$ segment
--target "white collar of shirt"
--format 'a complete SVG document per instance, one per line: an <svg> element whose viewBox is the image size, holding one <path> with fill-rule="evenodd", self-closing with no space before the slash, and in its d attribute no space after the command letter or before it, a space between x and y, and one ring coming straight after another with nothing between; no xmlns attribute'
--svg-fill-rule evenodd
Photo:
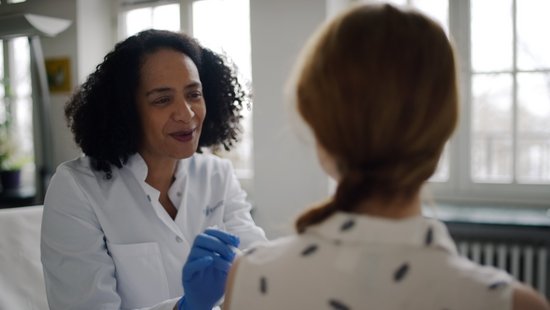
<svg viewBox="0 0 550 310"><path fill-rule="evenodd" d="M397 220L342 212L338 212L320 224L313 226L308 229L308 233L313 233L335 242L380 244L397 245L401 246L405 245L417 247L434 247L448 252L452 254L457 254L456 247L449 234L447 229L443 223L437 220L416 216Z"/></svg>
<svg viewBox="0 0 550 310"><path fill-rule="evenodd" d="M145 192L152 201L159 201L160 192L145 182L148 172L148 168L146 163L142 156L138 153L130 156L125 166L130 170L139 182ZM174 175L175 179L169 189L168 196L178 211L184 199L183 198L186 193L184 193L186 178L187 174L184 165L181 163L183 160L178 161Z"/></svg>
<svg viewBox="0 0 550 310"><path fill-rule="evenodd" d="M145 193L156 214L162 221L168 227L181 238L183 238L182 227L180 227L182 219L177 217L181 214L179 211L185 208L187 185L186 187L187 177L187 172L182 160L178 161L174 175L175 179L168 191L168 196L177 210L178 208L178 213L175 220L171 218L160 203L159 199L160 195L160 192L145 182L147 176L148 170L147 164L139 153L137 153L129 157L128 161L125 166L131 171Z"/></svg>

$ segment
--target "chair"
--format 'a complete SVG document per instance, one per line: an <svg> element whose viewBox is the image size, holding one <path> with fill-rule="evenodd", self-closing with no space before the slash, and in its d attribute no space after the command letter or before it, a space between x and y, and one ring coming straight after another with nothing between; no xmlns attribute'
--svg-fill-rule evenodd
<svg viewBox="0 0 550 310"><path fill-rule="evenodd" d="M48 309L42 267L40 259L40 234L42 215L42 206L31 206L6 209L0 209L0 309L6 309L37 310Z"/></svg>

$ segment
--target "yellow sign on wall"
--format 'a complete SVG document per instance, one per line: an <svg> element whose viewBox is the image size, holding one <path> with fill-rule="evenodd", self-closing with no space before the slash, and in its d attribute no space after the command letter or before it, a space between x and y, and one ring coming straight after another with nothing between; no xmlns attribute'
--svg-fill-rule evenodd
<svg viewBox="0 0 550 310"><path fill-rule="evenodd" d="M47 76L50 93L54 93L71 92L71 79L70 60L68 56L63 58L56 58L46 59L45 62Z"/></svg>

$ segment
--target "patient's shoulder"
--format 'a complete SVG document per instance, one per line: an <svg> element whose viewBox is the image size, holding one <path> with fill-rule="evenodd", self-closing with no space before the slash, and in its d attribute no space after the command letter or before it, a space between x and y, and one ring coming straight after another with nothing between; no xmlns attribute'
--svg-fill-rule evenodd
<svg viewBox="0 0 550 310"><path fill-rule="evenodd" d="M517 283L514 288L513 299L513 310L550 310L550 307L544 297L543 297L536 292L530 287L519 283Z"/></svg>

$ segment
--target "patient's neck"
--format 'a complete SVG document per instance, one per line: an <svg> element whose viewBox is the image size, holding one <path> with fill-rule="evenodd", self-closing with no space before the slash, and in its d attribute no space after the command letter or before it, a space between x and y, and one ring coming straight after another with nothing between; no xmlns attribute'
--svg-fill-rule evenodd
<svg viewBox="0 0 550 310"><path fill-rule="evenodd" d="M355 210L356 212L372 216L394 219L401 219L421 215L422 212L421 207L420 196L418 192L415 195L404 198L402 197L389 200L377 197L364 199Z"/></svg>

